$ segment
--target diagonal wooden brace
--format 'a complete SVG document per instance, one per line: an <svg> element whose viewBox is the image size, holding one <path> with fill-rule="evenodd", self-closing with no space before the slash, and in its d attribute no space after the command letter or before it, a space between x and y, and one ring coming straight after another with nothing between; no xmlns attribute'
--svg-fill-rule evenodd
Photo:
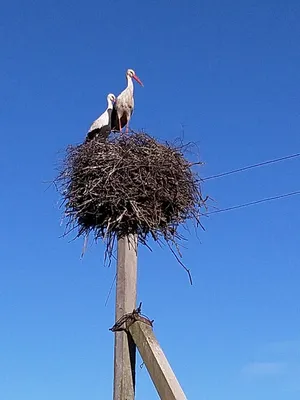
<svg viewBox="0 0 300 400"><path fill-rule="evenodd" d="M144 321L144 317L140 317L133 319L127 321L127 328L134 341L145 364L159 395L161 400L187 400L187 399L176 377L153 332L152 324L148 319L148 322Z"/></svg>

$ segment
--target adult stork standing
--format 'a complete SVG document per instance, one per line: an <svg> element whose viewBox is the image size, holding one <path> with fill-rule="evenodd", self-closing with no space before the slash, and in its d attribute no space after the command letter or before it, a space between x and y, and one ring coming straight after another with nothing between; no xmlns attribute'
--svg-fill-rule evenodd
<svg viewBox="0 0 300 400"><path fill-rule="evenodd" d="M112 119L111 116L112 115L113 105L116 100L116 98L114 94L108 94L107 99L107 108L103 114L98 118L94 121L90 127L86 137L86 142L96 139L101 141L105 141L109 135L111 131L111 123Z"/></svg>
<svg viewBox="0 0 300 400"><path fill-rule="evenodd" d="M134 98L133 94L134 90L133 79L138 82L142 87L143 84L136 74L134 70L128 69L126 73L127 85L126 89L121 92L117 98L113 108L112 115L112 130L116 130L121 132L122 128L126 125L126 133L128 133L130 120L133 113L134 107Z"/></svg>

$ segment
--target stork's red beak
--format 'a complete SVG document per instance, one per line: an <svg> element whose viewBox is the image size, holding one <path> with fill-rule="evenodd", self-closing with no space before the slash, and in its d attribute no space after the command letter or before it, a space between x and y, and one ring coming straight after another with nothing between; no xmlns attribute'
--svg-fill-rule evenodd
<svg viewBox="0 0 300 400"><path fill-rule="evenodd" d="M133 75L132 78L136 80L141 86L144 86L142 82L138 77L137 75Z"/></svg>

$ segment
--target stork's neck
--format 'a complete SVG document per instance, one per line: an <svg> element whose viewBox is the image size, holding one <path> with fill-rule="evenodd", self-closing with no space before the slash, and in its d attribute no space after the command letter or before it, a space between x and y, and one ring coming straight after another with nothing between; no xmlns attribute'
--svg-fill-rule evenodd
<svg viewBox="0 0 300 400"><path fill-rule="evenodd" d="M107 103L108 103L107 110L112 109L113 109L113 102L109 99L108 98Z"/></svg>
<svg viewBox="0 0 300 400"><path fill-rule="evenodd" d="M127 89L131 91L132 93L134 88L133 82L132 79L128 74L127 79L127 83L128 81L127 88Z"/></svg>

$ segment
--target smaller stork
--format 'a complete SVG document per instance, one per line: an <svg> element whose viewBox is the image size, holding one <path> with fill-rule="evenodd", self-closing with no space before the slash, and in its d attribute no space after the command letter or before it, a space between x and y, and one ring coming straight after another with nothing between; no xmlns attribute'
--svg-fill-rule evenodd
<svg viewBox="0 0 300 400"><path fill-rule="evenodd" d="M126 73L127 85L126 89L121 92L117 98L114 105L112 113L112 129L115 130L121 131L124 126L126 126L126 133L128 133L129 127L129 122L133 113L134 107L134 99L133 95L134 87L132 79L136 80L142 87L143 84L136 74L134 70L128 69Z"/></svg>
<svg viewBox="0 0 300 400"><path fill-rule="evenodd" d="M103 114L92 123L86 136L86 142L96 139L101 141L105 141L109 135L111 131L111 116L113 108L113 104L116 100L116 98L114 94L108 94L107 99L107 104L108 104L107 108Z"/></svg>

